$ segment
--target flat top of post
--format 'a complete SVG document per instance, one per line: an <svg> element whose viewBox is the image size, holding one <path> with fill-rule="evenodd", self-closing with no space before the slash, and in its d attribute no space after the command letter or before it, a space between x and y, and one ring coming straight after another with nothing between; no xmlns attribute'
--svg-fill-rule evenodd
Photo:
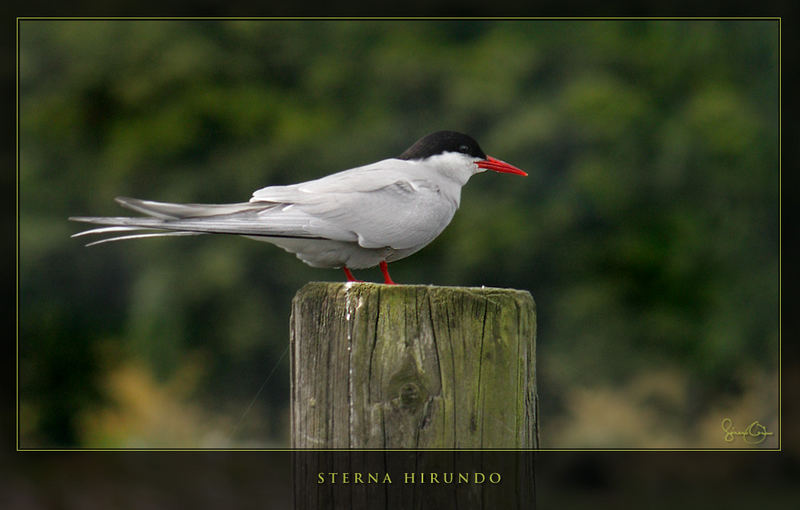
<svg viewBox="0 0 800 510"><path fill-rule="evenodd" d="M322 286L330 288L342 287L347 289L354 288L406 289L438 289L456 291L461 291L485 293L525 292L529 294L528 290L483 286L478 287L452 286L443 286L431 284L405 284L389 285L380 283L368 282L337 282L313 281L306 284L303 288L314 286Z"/></svg>
<svg viewBox="0 0 800 510"><path fill-rule="evenodd" d="M485 298L504 296L514 299L533 302L533 296L526 290L480 286L476 287L446 286L411 284L413 285L391 285L369 282L324 282L318 281L306 283L298 292L296 296L310 294L335 294L339 292L353 292L366 294L378 291L382 294L386 293L398 295L404 295L422 293L431 294L437 296L469 295L474 297Z"/></svg>

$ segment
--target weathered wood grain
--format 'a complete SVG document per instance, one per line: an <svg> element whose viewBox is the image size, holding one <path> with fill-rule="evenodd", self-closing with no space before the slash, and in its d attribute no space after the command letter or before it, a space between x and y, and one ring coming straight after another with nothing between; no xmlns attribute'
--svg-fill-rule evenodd
<svg viewBox="0 0 800 510"><path fill-rule="evenodd" d="M538 447L535 369L535 305L529 292L506 289L417 286L390 286L374 284L310 283L299 291L293 301L291 321L291 413L292 447L297 448L418 448L534 448Z"/></svg>

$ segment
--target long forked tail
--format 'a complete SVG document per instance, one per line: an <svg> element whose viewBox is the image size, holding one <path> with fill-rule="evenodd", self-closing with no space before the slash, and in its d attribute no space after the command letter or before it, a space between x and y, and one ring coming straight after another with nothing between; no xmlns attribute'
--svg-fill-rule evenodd
<svg viewBox="0 0 800 510"><path fill-rule="evenodd" d="M70 217L69 220L108 226L95 228L74 234L72 237L80 237L88 235L114 233L128 233L89 243L85 246L90 246L115 241L152 237L197 235L209 233L247 235L260 235L279 236L287 234L265 224L263 220L259 221L258 213L275 208L278 204L262 203L206 204L178 204L149 201L123 197L117 197L116 201L123 206L148 215L147 217Z"/></svg>

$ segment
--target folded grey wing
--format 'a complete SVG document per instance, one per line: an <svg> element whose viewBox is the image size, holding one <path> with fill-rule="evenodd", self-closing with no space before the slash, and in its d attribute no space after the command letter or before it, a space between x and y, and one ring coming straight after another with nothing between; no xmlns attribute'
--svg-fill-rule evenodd
<svg viewBox="0 0 800 510"><path fill-rule="evenodd" d="M301 202L293 205L311 218L308 227L310 232L324 232L330 236L334 231L338 239L353 234L359 245L365 248L384 248L405 249L421 247L433 240L451 220L456 209L455 204L441 197L438 188L426 182L399 180L374 190L325 193L306 193Z"/></svg>
<svg viewBox="0 0 800 510"><path fill-rule="evenodd" d="M437 185L420 175L417 167L412 161L389 159L368 165L347 170L315 180L288 186L274 186L261 189L254 193L251 202L258 203L263 201L289 203L314 219L308 224L311 231L336 231L338 236L355 235L359 245L365 248L381 248L390 247L396 249L418 248L432 241L449 223L458 207L457 201L446 198Z"/></svg>

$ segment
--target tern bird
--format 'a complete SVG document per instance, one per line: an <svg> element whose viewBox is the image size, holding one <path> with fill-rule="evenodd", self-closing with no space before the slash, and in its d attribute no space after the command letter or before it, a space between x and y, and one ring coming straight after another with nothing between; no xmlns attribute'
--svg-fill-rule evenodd
<svg viewBox="0 0 800 510"><path fill-rule="evenodd" d="M394 284L389 274L387 264L413 254L434 240L450 222L459 206L461 189L474 174L489 170L526 176L525 172L507 163L486 155L471 136L452 131L439 131L423 137L399 156L343 171L319 179L293 185L265 187L254 192L249 202L226 204L188 204L166 203L119 197L115 200L123 206L146 215L139 217L70 217L74 221L107 225L78 233L74 237L92 234L124 234L90 243L86 246L112 241L150 237L210 234L233 234L271 243L292 253L311 267L342 268L348 281L357 281L350 270L380 265L386 284Z"/></svg>

